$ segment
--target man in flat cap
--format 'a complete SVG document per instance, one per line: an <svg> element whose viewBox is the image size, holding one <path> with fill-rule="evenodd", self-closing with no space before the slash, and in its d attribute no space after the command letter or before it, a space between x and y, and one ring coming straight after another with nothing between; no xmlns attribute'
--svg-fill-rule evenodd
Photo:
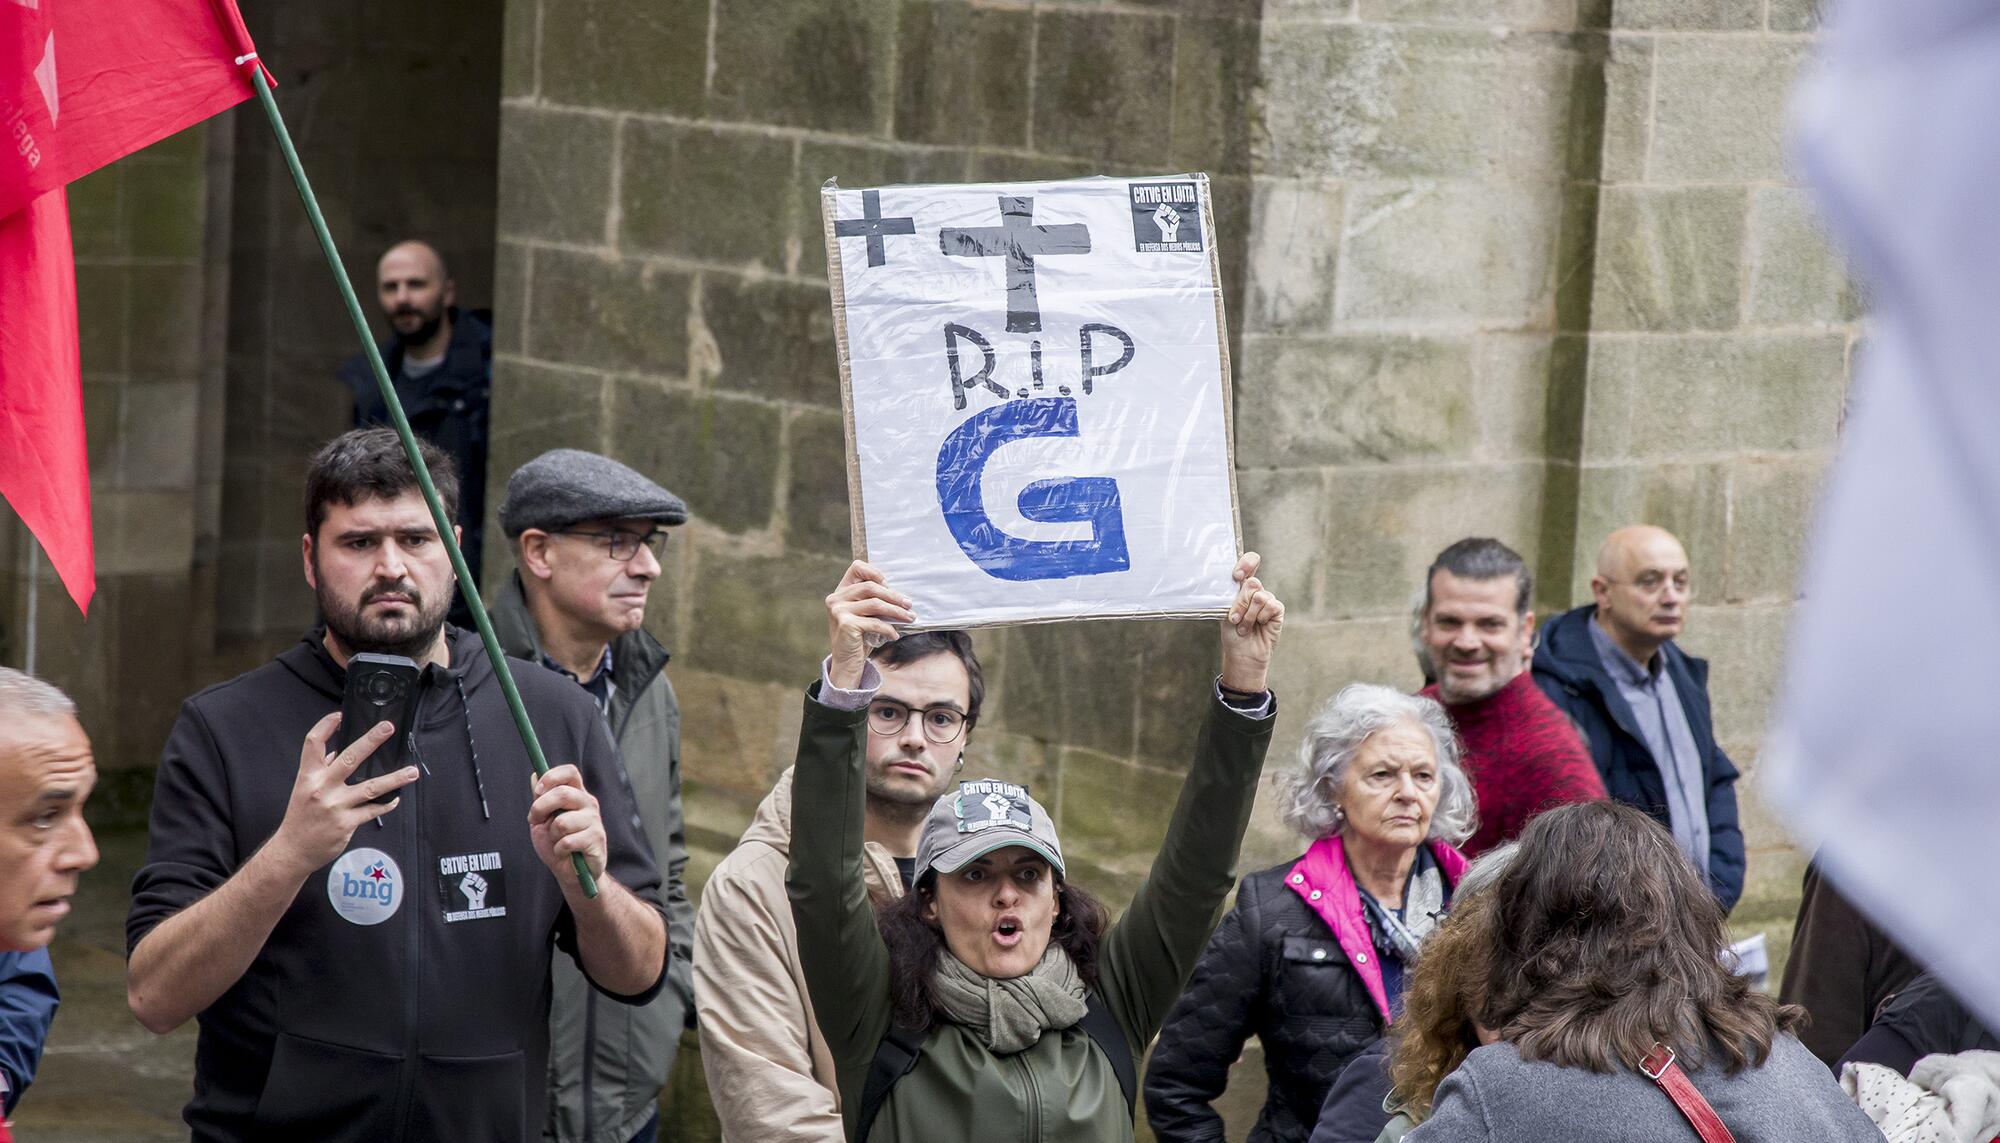
<svg viewBox="0 0 2000 1143"><path fill-rule="evenodd" d="M679 717L675 696L664 669L669 655L643 625L650 587L661 574L669 527L685 522L688 509L680 499L640 473L610 458L574 449L556 449L529 461L511 476L498 514L501 527L514 546L518 567L490 607L495 632L508 654L538 662L575 682L594 698L625 763L641 827L660 863L669 929L668 986L644 1008L606 1003L564 957L553 960L549 1116L543 1137L570 1143L649 1142L657 1137L657 1103L694 1000L690 956L694 915L683 884L687 859L680 794Z"/></svg>

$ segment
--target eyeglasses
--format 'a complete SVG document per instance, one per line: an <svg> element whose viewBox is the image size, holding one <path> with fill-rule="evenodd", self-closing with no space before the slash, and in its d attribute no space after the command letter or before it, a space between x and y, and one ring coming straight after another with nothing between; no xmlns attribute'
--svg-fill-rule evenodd
<svg viewBox="0 0 2000 1143"><path fill-rule="evenodd" d="M643 535L621 530L598 531L578 530L557 530L555 534L583 537L597 540L607 551L611 559L622 562L634 558L642 544L652 550L656 558L663 556L669 536L668 530L657 528Z"/></svg>
<svg viewBox="0 0 2000 1143"><path fill-rule="evenodd" d="M952 706L936 705L918 709L893 700L877 699L869 706L868 723L871 732L886 738L902 733L912 713L920 716L924 736L935 745L948 745L959 738L969 720L962 712Z"/></svg>

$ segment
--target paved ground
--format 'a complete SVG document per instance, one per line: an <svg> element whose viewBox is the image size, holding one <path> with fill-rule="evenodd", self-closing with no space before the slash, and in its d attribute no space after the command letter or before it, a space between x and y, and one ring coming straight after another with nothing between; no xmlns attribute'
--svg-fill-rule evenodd
<svg viewBox="0 0 2000 1143"><path fill-rule="evenodd" d="M98 832L102 863L83 879L83 887L52 951L63 999L36 1079L13 1118L17 1137L37 1143L131 1143L188 1138L178 1112L190 1094L195 1035L192 1022L165 1038L146 1031L130 1015L125 1000L124 924L131 880L144 854L144 830Z"/></svg>

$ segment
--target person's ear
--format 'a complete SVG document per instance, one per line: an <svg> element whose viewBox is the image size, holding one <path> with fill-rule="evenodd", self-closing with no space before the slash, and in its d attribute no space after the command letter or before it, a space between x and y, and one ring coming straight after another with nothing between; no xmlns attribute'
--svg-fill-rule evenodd
<svg viewBox="0 0 2000 1143"><path fill-rule="evenodd" d="M1590 582L1593 598L1600 611L1608 606L1610 583L1601 575L1593 575Z"/></svg>
<svg viewBox="0 0 2000 1143"><path fill-rule="evenodd" d="M441 299L444 306L448 308L455 305L456 296L455 291L455 281L447 279L444 284L441 294Z"/></svg>
<svg viewBox="0 0 2000 1143"><path fill-rule="evenodd" d="M937 915L936 900L932 894L918 890L922 896L923 903L921 913L923 920L933 927L941 927Z"/></svg>
<svg viewBox="0 0 2000 1143"><path fill-rule="evenodd" d="M518 564L523 570L536 579L547 580L553 576L553 570L548 559L550 534L539 529L530 528L523 531L517 539Z"/></svg>
<svg viewBox="0 0 2000 1143"><path fill-rule="evenodd" d="M302 557L304 568L304 576L309 587L316 591L318 586L315 564L314 538L310 533L302 534Z"/></svg>
<svg viewBox="0 0 2000 1143"><path fill-rule="evenodd" d="M1531 608L1522 618L1521 646L1525 649L1531 649L1534 643L1536 624L1536 616Z"/></svg>

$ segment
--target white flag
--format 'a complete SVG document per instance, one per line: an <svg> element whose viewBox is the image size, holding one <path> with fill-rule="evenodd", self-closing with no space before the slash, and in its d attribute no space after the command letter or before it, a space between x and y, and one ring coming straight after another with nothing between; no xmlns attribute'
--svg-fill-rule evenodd
<svg viewBox="0 0 2000 1143"><path fill-rule="evenodd" d="M1850 0L1835 18L1821 69L1802 86L1796 107L1801 158L1824 213L1871 291L1872 330L1861 354L1844 441L1817 522L1778 718L1761 767L1767 794L1849 894L1899 942L1936 971L1991 1027L2000 1028L2000 549L2000 107L2000 7L1989 0Z"/></svg>

